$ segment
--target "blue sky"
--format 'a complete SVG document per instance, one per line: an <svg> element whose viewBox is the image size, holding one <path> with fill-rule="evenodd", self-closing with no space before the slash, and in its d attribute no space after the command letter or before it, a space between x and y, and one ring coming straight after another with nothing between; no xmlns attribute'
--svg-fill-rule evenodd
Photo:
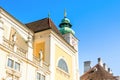
<svg viewBox="0 0 120 80"><path fill-rule="evenodd" d="M120 0L68 0L70 1L66 0L0 0L0 6L3 8L16 18L23 23L26 23L38 20L43 18L48 17L48 13L50 13L50 16L54 23L58 26L62 18L63 18L64 10L65 8L67 11L67 16L71 21L72 27L76 33L75 36L80 40L79 45L79 58L80 74L84 73L83 72L83 62L86 61L90 60L92 61L92 65L93 67L96 63L97 65L97 58L100 57L102 58L103 62L105 62L112 70L115 76L116 75L120 75L120 69L119 71L120 65L120 20Z"/></svg>

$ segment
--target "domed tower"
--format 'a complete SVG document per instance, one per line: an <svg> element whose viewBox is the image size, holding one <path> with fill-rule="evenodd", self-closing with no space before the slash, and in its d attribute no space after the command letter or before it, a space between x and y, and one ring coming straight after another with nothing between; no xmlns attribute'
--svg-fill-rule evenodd
<svg viewBox="0 0 120 80"><path fill-rule="evenodd" d="M75 32L71 29L72 26L69 19L66 17L66 11L64 11L64 17L61 21L60 26L59 24L61 34L63 35L69 33L73 34L74 36Z"/></svg>
<svg viewBox="0 0 120 80"><path fill-rule="evenodd" d="M67 16L66 11L65 9L64 14L64 18L62 19L60 25L59 23L60 30L59 30L63 36L66 41L77 50L78 50L78 41L74 35L75 35L75 33L73 29L70 27L72 27L72 23L71 25L70 20L65 16Z"/></svg>

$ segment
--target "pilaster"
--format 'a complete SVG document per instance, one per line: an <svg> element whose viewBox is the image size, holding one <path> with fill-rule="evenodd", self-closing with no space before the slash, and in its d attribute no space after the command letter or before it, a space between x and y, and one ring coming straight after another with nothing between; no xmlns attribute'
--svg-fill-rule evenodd
<svg viewBox="0 0 120 80"><path fill-rule="evenodd" d="M33 59L33 50L32 41L32 37L28 37L28 42L27 40L28 46L27 58L32 61Z"/></svg>

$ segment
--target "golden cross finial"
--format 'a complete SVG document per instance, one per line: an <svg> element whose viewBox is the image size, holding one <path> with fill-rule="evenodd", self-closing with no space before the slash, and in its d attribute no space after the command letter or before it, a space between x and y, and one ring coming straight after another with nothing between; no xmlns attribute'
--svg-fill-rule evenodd
<svg viewBox="0 0 120 80"><path fill-rule="evenodd" d="M64 11L64 19L67 15L66 9L65 8Z"/></svg>

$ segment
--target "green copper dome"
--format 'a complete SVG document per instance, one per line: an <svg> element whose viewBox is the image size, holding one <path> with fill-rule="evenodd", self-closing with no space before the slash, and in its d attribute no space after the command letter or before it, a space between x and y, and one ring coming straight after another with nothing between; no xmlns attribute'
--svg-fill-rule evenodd
<svg viewBox="0 0 120 80"><path fill-rule="evenodd" d="M71 28L67 27L63 27L62 29L61 27L59 31L63 34L70 33L72 33L74 36L75 33Z"/></svg>
<svg viewBox="0 0 120 80"><path fill-rule="evenodd" d="M63 18L61 22L64 23L70 23L70 20L69 19L65 17L64 20Z"/></svg>
<svg viewBox="0 0 120 80"><path fill-rule="evenodd" d="M63 34L72 33L74 36L75 32L71 29L72 26L69 19L66 17L66 11L64 14L64 18L62 19L60 25L59 23L60 30L59 31Z"/></svg>

